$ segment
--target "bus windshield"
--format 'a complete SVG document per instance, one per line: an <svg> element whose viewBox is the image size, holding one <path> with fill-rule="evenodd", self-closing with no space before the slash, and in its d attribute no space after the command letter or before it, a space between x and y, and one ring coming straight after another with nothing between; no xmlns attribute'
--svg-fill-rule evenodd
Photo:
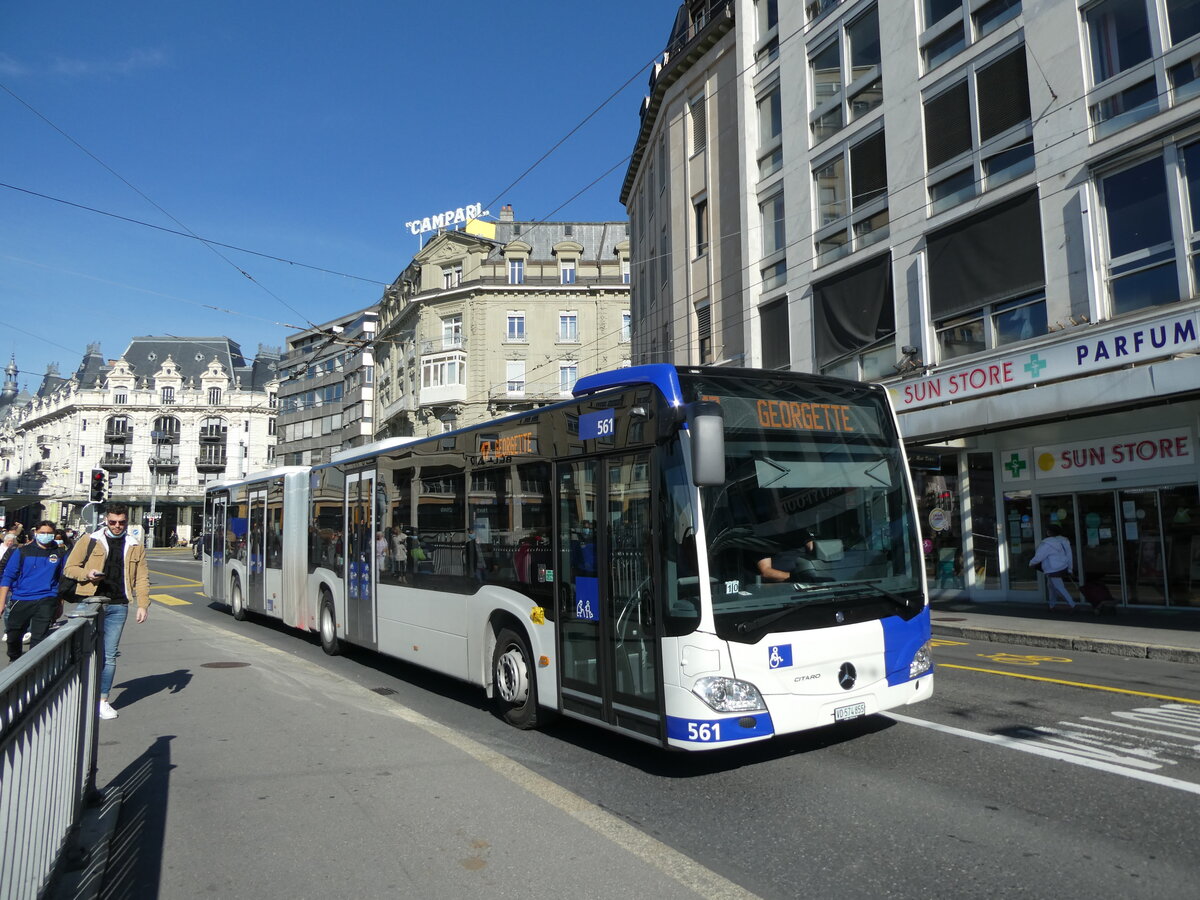
<svg viewBox="0 0 1200 900"><path fill-rule="evenodd" d="M717 633L729 640L753 641L772 631L817 627L896 614L908 618L920 612L924 602L902 450L884 394L855 383L734 377L695 380L693 398L719 401L725 420L726 484L700 490Z"/></svg>

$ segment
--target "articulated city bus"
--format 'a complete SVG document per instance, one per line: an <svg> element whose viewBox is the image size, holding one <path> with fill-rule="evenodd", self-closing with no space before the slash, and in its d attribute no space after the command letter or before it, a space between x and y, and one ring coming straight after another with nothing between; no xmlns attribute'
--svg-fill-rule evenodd
<svg viewBox="0 0 1200 900"><path fill-rule="evenodd" d="M326 465L280 468L207 488L203 584L240 619L251 611L318 634L327 653L353 643L484 687L507 722L530 728L549 710L662 746L692 750L735 745L863 716L926 699L933 690L929 612L912 488L894 413L882 387L796 373L649 365L581 378L571 400L429 438L397 438L342 452Z"/></svg>

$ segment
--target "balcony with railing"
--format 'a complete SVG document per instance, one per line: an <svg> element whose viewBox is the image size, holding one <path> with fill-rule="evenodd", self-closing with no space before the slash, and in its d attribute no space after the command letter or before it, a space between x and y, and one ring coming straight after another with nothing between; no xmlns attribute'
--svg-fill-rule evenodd
<svg viewBox="0 0 1200 900"><path fill-rule="evenodd" d="M518 403L525 401L533 401L537 402L556 401L572 396L570 388L564 389L563 385L558 379L533 382L501 382L489 388L489 401Z"/></svg>
<svg viewBox="0 0 1200 900"><path fill-rule="evenodd" d="M107 452L103 454L100 462L100 466L108 470L119 471L129 471L132 467L132 456L125 453Z"/></svg>
<svg viewBox="0 0 1200 900"><path fill-rule="evenodd" d="M122 426L106 425L104 432L104 440L108 442L121 443L126 443L131 441L133 437L133 430L131 426L126 425Z"/></svg>
<svg viewBox="0 0 1200 900"><path fill-rule="evenodd" d="M159 449L149 458L148 463L151 469L158 468L178 468L180 464L180 459L176 452L167 452L163 449Z"/></svg>
<svg viewBox="0 0 1200 900"><path fill-rule="evenodd" d="M211 452L202 452L196 459L196 465L197 471L223 471L227 465L227 454L223 445L218 451L214 450Z"/></svg>
<svg viewBox="0 0 1200 900"><path fill-rule="evenodd" d="M461 334L456 334L432 339L421 339L420 344L420 354L425 355L447 351L462 350L466 348L466 338Z"/></svg>

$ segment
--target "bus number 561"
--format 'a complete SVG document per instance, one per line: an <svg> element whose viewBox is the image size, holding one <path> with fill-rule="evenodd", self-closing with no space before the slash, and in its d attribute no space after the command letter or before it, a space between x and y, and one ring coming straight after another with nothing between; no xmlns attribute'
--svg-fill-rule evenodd
<svg viewBox="0 0 1200 900"><path fill-rule="evenodd" d="M708 742L720 740L720 723L706 723L688 722L688 739L694 741Z"/></svg>

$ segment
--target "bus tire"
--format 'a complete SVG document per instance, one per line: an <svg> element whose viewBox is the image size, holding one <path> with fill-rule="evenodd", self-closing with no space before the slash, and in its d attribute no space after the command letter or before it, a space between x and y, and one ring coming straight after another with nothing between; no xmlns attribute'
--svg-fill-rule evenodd
<svg viewBox="0 0 1200 900"><path fill-rule="evenodd" d="M341 650L341 644L336 632L336 616L332 598L328 592L323 591L319 615L319 632L322 650L328 655L333 656L338 655Z"/></svg>
<svg viewBox="0 0 1200 900"><path fill-rule="evenodd" d="M522 730L536 728L538 715L536 676L531 654L524 634L509 628L502 628L497 636L492 659L493 695L497 713L508 723Z"/></svg>
<svg viewBox="0 0 1200 900"><path fill-rule="evenodd" d="M244 621L247 616L243 593L238 576L234 575L231 580L230 589L230 610L233 618L238 621Z"/></svg>

